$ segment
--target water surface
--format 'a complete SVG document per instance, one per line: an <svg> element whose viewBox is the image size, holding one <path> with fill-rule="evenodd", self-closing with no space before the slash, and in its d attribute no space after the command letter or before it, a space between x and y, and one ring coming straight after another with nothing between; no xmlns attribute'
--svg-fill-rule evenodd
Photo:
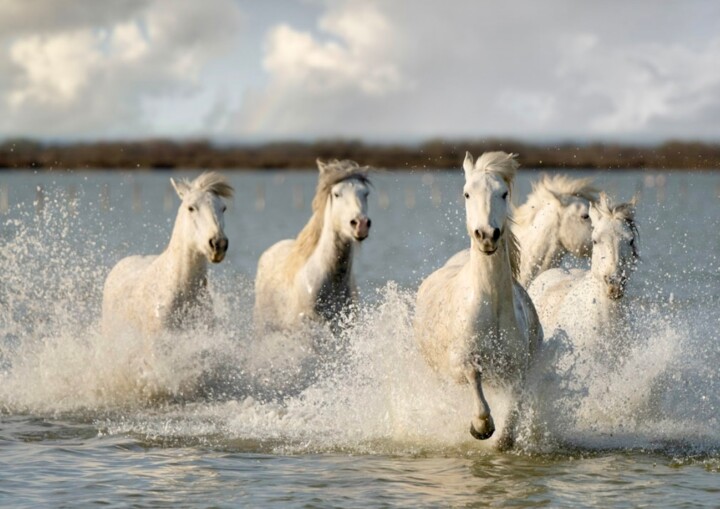
<svg viewBox="0 0 720 509"><path fill-rule="evenodd" d="M141 346L138 338L109 341L98 330L102 283L112 265L128 254L159 252L168 240L178 202L169 186L168 177L191 176L197 173L51 173L7 172L0 174L0 446L0 505L16 507L103 505L149 507L217 506L309 507L462 506L634 507L645 506L712 507L720 505L720 432L718 428L720 344L720 176L710 173L597 173L599 185L622 200L640 191L641 263L628 294L638 322L619 343L624 353L613 370L600 370L579 360L572 370L558 370L551 355L536 375L516 450L502 454L468 434L469 392L439 383L416 352L411 329L414 293L421 280L467 243L461 199L462 173L386 173L376 176L370 201L371 237L362 245L355 268L364 303L339 338L317 338L272 336L254 338L251 321L252 284L257 258L272 242L295 235L308 216L316 174L270 172L228 173L238 193L225 216L231 251L223 264L211 267L210 283L220 326L214 333L201 330L159 339L151 369L139 361ZM536 175L525 171L518 176L517 195L522 200ZM490 403L502 416L504 400L498 393Z"/></svg>

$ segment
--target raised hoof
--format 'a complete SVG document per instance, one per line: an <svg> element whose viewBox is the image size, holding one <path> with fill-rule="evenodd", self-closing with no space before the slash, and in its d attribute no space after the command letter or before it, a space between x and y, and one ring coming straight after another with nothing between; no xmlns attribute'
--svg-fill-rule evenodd
<svg viewBox="0 0 720 509"><path fill-rule="evenodd" d="M491 417L484 421L479 421L483 424L476 428L475 424L471 422L470 431L471 435L476 439L481 440L485 440L491 437L495 431L495 427Z"/></svg>

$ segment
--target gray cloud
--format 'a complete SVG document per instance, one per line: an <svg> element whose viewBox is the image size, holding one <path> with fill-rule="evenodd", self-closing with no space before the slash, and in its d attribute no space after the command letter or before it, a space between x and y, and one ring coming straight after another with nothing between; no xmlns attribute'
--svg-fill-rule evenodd
<svg viewBox="0 0 720 509"><path fill-rule="evenodd" d="M716 138L720 133L717 122L703 122L702 110L720 101L714 93L720 82L716 62L720 60L720 40L714 26L720 7L710 2L664 2L661 9L656 2L624 2L582 3L565 1L453 2L350 2L329 3L314 33L283 25L269 32L265 60L271 84L248 99L235 124L240 133L261 137L314 136L358 136L378 139L438 136L472 136L505 135L540 139L567 138L616 138L651 139L661 136ZM380 91L369 91L365 78L376 84ZM392 80L374 76L383 70ZM306 50L297 52L299 40ZM672 122L675 132L666 132Z"/></svg>
<svg viewBox="0 0 720 509"><path fill-rule="evenodd" d="M199 3L189 0L166 2L156 0L141 2L116 2L109 4L94 2L4 2L4 23L15 27L2 35L5 49L0 55L0 67L8 78L0 82L0 134L63 137L138 137L161 134L153 132L153 119L149 114L152 100L195 95L203 91L203 72L208 63L225 55L241 24L240 13L232 0Z"/></svg>
<svg viewBox="0 0 720 509"><path fill-rule="evenodd" d="M712 113L720 110L720 37L714 24L720 17L720 4L709 0L606 2L511 0L504 2L405 0L342 0L310 3L277 2L128 0L124 2L6 0L0 6L0 136L25 135L73 138L205 135L244 140L346 136L391 141L432 137L509 136L541 140L598 139L649 141L670 137L718 139L720 127Z"/></svg>

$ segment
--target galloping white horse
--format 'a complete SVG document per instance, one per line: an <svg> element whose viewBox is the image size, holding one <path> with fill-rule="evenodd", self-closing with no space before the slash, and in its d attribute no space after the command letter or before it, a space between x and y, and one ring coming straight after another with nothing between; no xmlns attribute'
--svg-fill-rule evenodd
<svg viewBox="0 0 720 509"><path fill-rule="evenodd" d="M636 264L638 257L638 233L635 221L635 200L615 206L605 194L601 193L599 202L591 207L590 212L593 227L592 236L593 247L590 270L572 270L552 269L541 274L530 286L529 293L535 303L544 329L549 332L559 328L566 332L576 346L588 346L593 340L606 334L612 335L617 326L622 326L625 316L625 307L622 300L627 282Z"/></svg>
<svg viewBox="0 0 720 509"><path fill-rule="evenodd" d="M544 175L540 181L533 184L533 189L526 202L513 213L515 223L512 228L517 237L520 246L521 256L519 281L525 288L539 274L549 269L559 267L565 254L570 253L579 257L588 258L592 251L589 211L590 203L597 201L597 189L592 186L592 178L572 179L560 174L552 177Z"/></svg>
<svg viewBox="0 0 720 509"><path fill-rule="evenodd" d="M170 241L163 254L150 256L130 256L117 263L106 279L103 296L102 317L103 330L107 332L130 325L136 330L148 335L163 331L181 328L188 317L206 318L211 309L207 289L207 260L217 264L224 259L228 246L228 240L224 233L224 214L226 207L222 199L233 196L233 189L219 173L204 173L191 182L170 180L182 202L178 212Z"/></svg>
<svg viewBox="0 0 720 509"><path fill-rule="evenodd" d="M464 189L467 227L471 248L457 254L424 281L418 290L415 324L416 336L426 360L440 375L459 383L469 383L474 393L476 406L470 429L472 436L478 439L488 439L496 428L482 388L481 378L485 376L490 384L514 387L521 382L542 339L542 330L532 302L523 288L515 281L517 254L516 241L510 229L510 197L514 177L518 166L514 155L501 152L484 153L473 165L473 159L468 151L463 165L466 183ZM506 440L513 431L508 425L503 435Z"/></svg>
<svg viewBox="0 0 720 509"><path fill-rule="evenodd" d="M348 160L323 162L318 159L319 177L316 193L312 203L313 215L295 239L282 240L265 251L259 259L255 287L256 292L254 314L257 327L290 330L303 320L331 322L356 299L356 289L352 271L353 258L357 244L368 237L371 222L367 214L367 200L369 192L368 168Z"/></svg>

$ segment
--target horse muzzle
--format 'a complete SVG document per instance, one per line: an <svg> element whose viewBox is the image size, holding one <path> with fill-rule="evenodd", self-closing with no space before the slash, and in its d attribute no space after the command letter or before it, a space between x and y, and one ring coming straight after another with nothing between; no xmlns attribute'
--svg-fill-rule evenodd
<svg viewBox="0 0 720 509"><path fill-rule="evenodd" d="M211 238L209 242L210 248L210 254L209 258L212 263L218 263L222 261L225 257L228 247L229 242L227 238L223 236L224 237L219 237Z"/></svg>
<svg viewBox="0 0 720 509"><path fill-rule="evenodd" d="M624 277L606 276L604 278L606 285L607 294L610 299L615 300L621 299L624 296L625 286L627 282L627 278Z"/></svg>
<svg viewBox="0 0 720 509"><path fill-rule="evenodd" d="M369 230L371 226L371 220L365 216L361 216L350 221L350 224L353 230L353 236L357 241L361 242L366 239L369 235Z"/></svg>
<svg viewBox="0 0 720 509"><path fill-rule="evenodd" d="M502 230L498 228L478 228L473 231L472 234L479 251L487 255L492 255L497 251L500 237L502 236Z"/></svg>

